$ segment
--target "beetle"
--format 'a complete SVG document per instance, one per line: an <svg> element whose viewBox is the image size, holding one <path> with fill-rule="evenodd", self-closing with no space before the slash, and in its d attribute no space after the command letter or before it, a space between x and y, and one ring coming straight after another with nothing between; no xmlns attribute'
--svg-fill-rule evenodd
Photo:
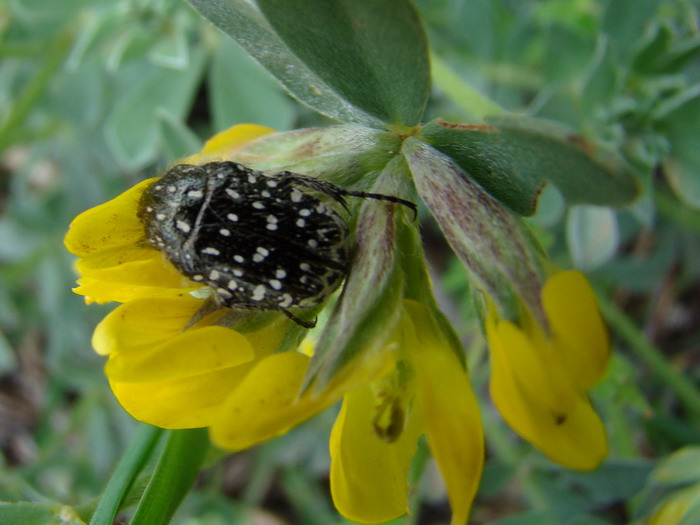
<svg viewBox="0 0 700 525"><path fill-rule="evenodd" d="M302 320L290 313L289 308L304 308L317 305L338 288L348 271L350 256L347 224L324 195L346 208L344 197L351 196L375 199L403 204L416 213L416 204L393 196L347 190L321 179L284 171L272 176L231 161L219 161L201 165L177 164L145 191L139 204L139 216L144 225L148 244L164 253L167 259L186 277L209 286L219 304L227 307L278 310L300 325L311 329L316 323Z"/></svg>

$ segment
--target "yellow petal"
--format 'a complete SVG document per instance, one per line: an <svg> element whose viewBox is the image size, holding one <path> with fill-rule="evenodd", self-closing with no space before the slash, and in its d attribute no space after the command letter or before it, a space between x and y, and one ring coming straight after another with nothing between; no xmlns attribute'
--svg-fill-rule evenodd
<svg viewBox="0 0 700 525"><path fill-rule="evenodd" d="M364 523L374 523L386 521L402 515L408 512L408 473L421 429L419 414L408 414L408 425L395 442L387 443L379 438L373 427L375 408L374 398L369 387L364 386L346 395L339 415L334 425L330 440L331 468L330 474L331 490L335 507L346 518Z"/></svg>
<svg viewBox="0 0 700 525"><path fill-rule="evenodd" d="M144 297L159 296L182 296L203 286L189 280L177 271L159 252L152 250L124 249L122 258L133 256L144 250L147 256L139 260L128 261L108 267L99 267L104 263L109 264L106 260L120 250L104 252L95 256L89 256L79 261L76 266L83 276L77 281L79 286L74 289L74 293L86 296L91 302L104 303L113 301L124 302Z"/></svg>
<svg viewBox="0 0 700 525"><path fill-rule="evenodd" d="M144 191L157 179L152 178L143 181L111 200L88 210L79 215L74 219L64 240L65 245L69 252L79 256L85 256L104 250L133 245L144 240L144 230L143 225L137 215L139 201Z"/></svg>
<svg viewBox="0 0 700 525"><path fill-rule="evenodd" d="M509 369L517 371L517 376L521 378L520 386L533 401L548 407L555 414L566 414L576 402L581 392L576 388L567 371L561 364L561 349L551 344L543 335L539 327L535 326L536 333L531 332L527 334L512 322L506 321L501 321L494 324L500 343L500 348L507 352L507 362Z"/></svg>
<svg viewBox="0 0 700 525"><path fill-rule="evenodd" d="M315 396L307 395L298 397L309 363L309 357L298 352L286 352L271 355L261 360L251 371L232 393L219 414L218 420L212 425L210 434L214 443L222 448L234 450L244 449L263 441L284 433L294 426L307 419L337 400L335 396Z"/></svg>
<svg viewBox="0 0 700 525"><path fill-rule="evenodd" d="M188 296L180 299L144 299L136 300L120 306L107 315L97 326L93 334L92 343L94 348L98 354L105 355L118 351L126 355L137 355L151 347L159 345L180 334L183 329L202 305L202 301Z"/></svg>
<svg viewBox="0 0 700 525"><path fill-rule="evenodd" d="M500 324L491 314L487 320L487 336L491 353L491 372L490 387L492 398L502 416L515 431L556 462L573 469L589 470L598 466L607 455L607 441L603 425L585 394L580 394L573 383L568 392L559 392L567 398L565 404L552 398L547 391L548 384L535 384L531 376L514 365L513 355L526 352L533 353L534 349L528 345L512 346L513 340L501 337ZM566 412L558 411L566 405ZM549 402L557 403L554 409ZM537 393L539 388L540 394L533 396L533 392Z"/></svg>
<svg viewBox="0 0 700 525"><path fill-rule="evenodd" d="M268 134L274 133L276 131L261 125L251 124L239 124L217 134L207 141L201 153L192 156L187 158L182 162L189 163L199 163L210 160L219 159L229 159L232 154L243 147L249 142Z"/></svg>
<svg viewBox="0 0 700 525"><path fill-rule="evenodd" d="M101 304L107 303L112 301L122 303L145 298L176 298L185 296L190 292L194 291L199 288L165 288L157 286L142 286L125 283L120 283L104 282L99 280L86 278L82 278L78 280L78 286L72 290L74 293L84 296L87 303L90 304L94 303Z"/></svg>
<svg viewBox="0 0 700 525"><path fill-rule="evenodd" d="M250 338L231 329L218 326L201 326L206 322L215 320L220 313L213 314L188 330L182 331L204 302L190 297L179 299L143 299L130 302L119 307L105 317L97 326L93 336L93 345L98 353L111 356L104 371L111 380L121 382L150 382L197 375L240 365L253 359L255 355ZM260 337L251 339L257 342Z"/></svg>
<svg viewBox="0 0 700 525"><path fill-rule="evenodd" d="M210 326L188 330L162 344L137 353L126 354L119 352L112 353L105 369L105 374L112 380L122 382L150 382L187 377L237 366L252 360L255 356L251 345L243 335L231 329L218 326Z"/></svg>
<svg viewBox="0 0 700 525"><path fill-rule="evenodd" d="M290 328L291 321L280 314L278 319L266 325L261 329L251 332L243 333L250 343L254 350L256 358L260 359L269 355L276 351L282 340L287 334Z"/></svg>
<svg viewBox="0 0 700 525"><path fill-rule="evenodd" d="M249 370L251 365L243 365L238 367L225 369L210 373L164 381L159 381L140 383L125 383L109 381L115 396L126 411L137 420L159 427L172 429L204 427L209 426L215 422L223 404L233 388L245 375Z"/></svg>
<svg viewBox="0 0 700 525"><path fill-rule="evenodd" d="M437 462L446 484L452 512L452 525L462 525L467 522L473 499L479 486L484 460L484 443L479 408L472 390L467 373L444 336L440 333L428 309L416 302L405 300L405 309L414 325L414 331L406 330L406 351L409 356L417 385L417 398L423 418L431 453Z"/></svg>
<svg viewBox="0 0 700 525"><path fill-rule="evenodd" d="M543 306L549 321L556 347L558 348L562 364L566 367L568 376L579 385L581 391L587 390L596 384L602 377L609 361L610 353L607 332L599 311L593 290L582 273L575 271L564 271L556 274L548 280L544 287L542 295Z"/></svg>

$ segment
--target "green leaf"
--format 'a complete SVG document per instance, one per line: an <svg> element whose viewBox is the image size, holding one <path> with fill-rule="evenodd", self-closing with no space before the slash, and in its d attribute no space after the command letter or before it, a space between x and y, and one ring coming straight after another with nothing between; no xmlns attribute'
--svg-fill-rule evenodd
<svg viewBox="0 0 700 525"><path fill-rule="evenodd" d="M119 163L127 169L136 169L154 160L158 153L159 127L157 112L162 109L177 118L184 119L190 106L200 79L204 56L202 52L192 53L190 65L184 70L156 67L152 64L146 63L132 69L126 68L120 72L133 82L123 81L124 91L113 108L105 124L105 132L109 146Z"/></svg>
<svg viewBox="0 0 700 525"><path fill-rule="evenodd" d="M57 504L51 504L22 502L20 503L0 503L0 522L4 525L86 525L78 516L74 509L70 507Z"/></svg>
<svg viewBox="0 0 700 525"><path fill-rule="evenodd" d="M700 481L700 447L696 446L688 446L675 452L662 461L653 472L651 481L655 484L668 485L672 485L696 482Z"/></svg>
<svg viewBox="0 0 700 525"><path fill-rule="evenodd" d="M519 214L528 216L534 214L538 196L545 184L539 171L535 169L536 155L529 151L518 151L517 144L512 144L500 130L490 125L466 124L449 124L438 119L425 125L421 131L421 138L459 163L461 167L485 189L491 194Z"/></svg>
<svg viewBox="0 0 700 525"><path fill-rule="evenodd" d="M609 105L613 97L617 95L620 90L618 78L618 67L610 51L610 47L606 38L599 36L595 52L585 74L580 91L580 106L579 111L586 119L602 107Z"/></svg>
<svg viewBox="0 0 700 525"><path fill-rule="evenodd" d="M586 271L590 271L600 266L612 258L616 251L619 241L619 234L616 216L614 211L608 208L591 206L575 206L570 211L567 224L567 239L571 256L576 268Z"/></svg>
<svg viewBox="0 0 700 525"><path fill-rule="evenodd" d="M563 478L562 482L569 481L575 486L575 492L584 495L586 500L590 505L589 509L600 508L613 504L617 501L627 501L642 490L654 465L652 461L640 459L609 459L596 470L589 472L582 472L566 471L561 474Z"/></svg>
<svg viewBox="0 0 700 525"><path fill-rule="evenodd" d="M630 54L634 49L634 44L644 32L646 26L654 20L654 15L660 4L660 0L615 0L607 2L607 8L603 14L602 25L602 31L611 37L621 55Z"/></svg>
<svg viewBox="0 0 700 525"><path fill-rule="evenodd" d="M546 122L533 119L500 116L488 118L485 125L451 124L438 120L430 122L422 128L421 137L436 148L452 157L486 190L521 215L533 215L539 194L546 182L552 182L570 204L621 205L631 202L638 195L638 182L622 159L596 147L579 136L565 133Z"/></svg>
<svg viewBox="0 0 700 525"><path fill-rule="evenodd" d="M668 25L657 25L645 40L634 58L632 66L635 71L644 74L653 74L676 73L700 52L700 37L696 36L675 41L674 32Z"/></svg>
<svg viewBox="0 0 700 525"><path fill-rule="evenodd" d="M215 129L222 130L236 123L250 122L270 127L274 129L289 129L295 116L294 103L265 70L252 60L243 50L228 39L222 39L219 47L215 54L209 76L210 100Z"/></svg>
<svg viewBox="0 0 700 525"><path fill-rule="evenodd" d="M664 160L663 164L666 176L679 198L694 208L700 208L700 148L698 148L697 138L700 133L700 85L696 85L665 103L658 111L661 115L660 124L665 133L671 146L670 157Z"/></svg>
<svg viewBox="0 0 700 525"><path fill-rule="evenodd" d="M202 142L187 126L184 122L174 116L166 109L161 107L155 112L160 126L160 134L164 149L168 158L177 159L196 152L200 150L202 146Z"/></svg>
<svg viewBox="0 0 700 525"><path fill-rule="evenodd" d="M304 63L346 100L386 123L416 125L422 116L429 95L430 81L426 37L417 13L409 1L403 0L338 0L331 2L324 0L257 0L269 21L286 44Z"/></svg>
<svg viewBox="0 0 700 525"><path fill-rule="evenodd" d="M552 517L551 513L543 510L532 510L521 513L504 517L493 521L490 525L539 525L547 523L552 523Z"/></svg>
<svg viewBox="0 0 700 525"><path fill-rule="evenodd" d="M404 0L341 0L329 3L318 0L260 0L262 12L246 0L188 0L198 11L224 31L273 74L294 97L325 115L343 122L353 122L381 128L387 123L415 125L421 117L429 94L429 72L426 39L417 14L411 4Z"/></svg>

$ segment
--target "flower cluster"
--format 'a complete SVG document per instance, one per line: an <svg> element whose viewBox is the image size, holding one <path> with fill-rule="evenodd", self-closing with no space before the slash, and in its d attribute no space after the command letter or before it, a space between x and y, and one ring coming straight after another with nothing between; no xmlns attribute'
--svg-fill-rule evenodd
<svg viewBox="0 0 700 525"><path fill-rule="evenodd" d="M369 524L388 520L408 512L408 473L419 437L424 434L446 484L455 523L466 523L482 470L484 447L478 406L471 388L460 344L433 300L416 225L411 214L398 205L364 201L353 223L355 244L352 268L312 357L301 350L305 330L280 313L212 308L202 284L185 278L147 240L137 211L142 194L156 179L146 180L107 203L86 211L73 221L64 243L78 258L79 286L74 290L89 302L123 302L98 325L93 338L94 350L108 358L105 371L118 402L137 420L168 429L208 427L213 443L228 450L241 450L283 433L342 398L342 407L330 436L331 488L335 505L345 517ZM404 192L402 179L413 179L416 189L485 297L486 333L491 353L491 393L496 406L513 429L559 464L578 469L594 469L606 455L605 431L586 394L602 376L608 359L608 340L591 288L581 273L549 270L513 215L460 173L458 167L417 139L407 138L380 173L371 191L393 194ZM241 125L213 137L201 153L185 160L196 165L215 159L267 162L259 152L291 139L261 126Z"/></svg>

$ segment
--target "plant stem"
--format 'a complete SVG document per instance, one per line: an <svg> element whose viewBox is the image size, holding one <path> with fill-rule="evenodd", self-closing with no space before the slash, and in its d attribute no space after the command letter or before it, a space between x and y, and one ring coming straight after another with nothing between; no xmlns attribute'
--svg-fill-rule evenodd
<svg viewBox="0 0 700 525"><path fill-rule="evenodd" d="M125 497L140 472L150 457L164 430L148 425L141 425L118 464L90 520L89 525L112 525Z"/></svg>
<svg viewBox="0 0 700 525"><path fill-rule="evenodd" d="M431 54L432 73L434 82L442 90L463 110L476 119L483 120L486 116L499 114L505 112L503 108L495 102L481 93L462 78L456 73L442 60L435 55Z"/></svg>
<svg viewBox="0 0 700 525"><path fill-rule="evenodd" d="M700 420L700 391L693 383L674 367L668 361L659 348L649 342L643 333L628 316L613 304L610 300L599 294L598 299L601 310L614 332L624 339L635 356L648 366L652 373L662 380L677 397L687 410Z"/></svg>
<svg viewBox="0 0 700 525"><path fill-rule="evenodd" d="M206 453L209 448L208 432L206 428L178 430L171 431L160 458L149 483L139 503L130 525L164 525L168 524L176 510L195 482Z"/></svg>

